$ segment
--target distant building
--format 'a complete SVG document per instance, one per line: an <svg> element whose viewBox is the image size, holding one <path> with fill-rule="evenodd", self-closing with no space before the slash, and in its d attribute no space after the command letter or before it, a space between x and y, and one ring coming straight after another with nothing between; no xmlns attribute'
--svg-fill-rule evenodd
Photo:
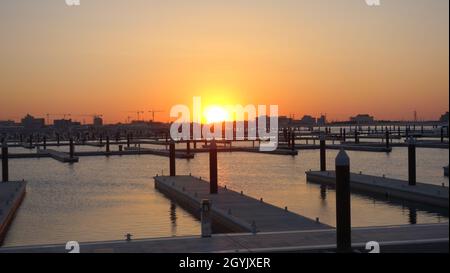
<svg viewBox="0 0 450 273"><path fill-rule="evenodd" d="M316 118L313 117L309 115L304 115L306 116L303 116L301 120L299 122L300 124L305 125L315 125L316 123Z"/></svg>
<svg viewBox="0 0 450 273"><path fill-rule="evenodd" d="M60 119L58 120L54 120L53 125L55 129L61 130L65 130L73 126L76 126L81 124L78 122L74 122L70 119Z"/></svg>
<svg viewBox="0 0 450 273"><path fill-rule="evenodd" d="M289 127L291 125L292 121L292 119L287 117L288 116L279 116L278 119L279 127L282 128Z"/></svg>
<svg viewBox="0 0 450 273"><path fill-rule="evenodd" d="M97 116L96 115L93 119L93 125L96 126L102 126L103 124L103 119L101 117Z"/></svg>
<svg viewBox="0 0 450 273"><path fill-rule="evenodd" d="M447 112L440 117L440 122L447 123L449 122L449 112Z"/></svg>
<svg viewBox="0 0 450 273"><path fill-rule="evenodd" d="M359 115L350 118L350 120L352 123L361 124L369 124L374 123L374 117L367 114L357 114Z"/></svg>
<svg viewBox="0 0 450 273"><path fill-rule="evenodd" d="M40 129L44 127L45 127L45 119L43 118L35 118L32 116L28 114L23 118L22 117L21 123L25 129L29 130L33 130Z"/></svg>
<svg viewBox="0 0 450 273"><path fill-rule="evenodd" d="M320 118L317 119L317 125L322 126L327 124L326 116L325 115L321 115Z"/></svg>
<svg viewBox="0 0 450 273"><path fill-rule="evenodd" d="M11 120L7 120L1 121L0 119L0 127L9 127L16 126L15 122Z"/></svg>

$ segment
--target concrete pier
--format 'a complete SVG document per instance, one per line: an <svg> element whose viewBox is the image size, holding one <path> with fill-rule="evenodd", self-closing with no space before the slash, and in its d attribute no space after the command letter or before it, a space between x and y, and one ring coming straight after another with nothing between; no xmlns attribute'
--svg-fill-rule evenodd
<svg viewBox="0 0 450 273"><path fill-rule="evenodd" d="M403 200L411 201L428 205L449 208L449 187L440 186L422 183L418 183L414 186L409 186L408 181L382 177L360 174L351 173L350 178L350 184L351 188L357 190L375 194L379 194ZM336 181L336 176L334 171L327 171L325 172L316 171L306 172L308 182L321 183L335 185Z"/></svg>
<svg viewBox="0 0 450 273"><path fill-rule="evenodd" d="M178 204L197 216L198 218L202 200L207 199L210 201L211 205L213 229L214 227L235 232L251 232L256 228L257 232L297 230L331 229L331 227L308 218L274 206L224 187L218 186L218 194L210 194L209 183L196 177L188 176L177 176L173 177L163 176L156 176L154 179L156 188Z"/></svg>
<svg viewBox="0 0 450 273"><path fill-rule="evenodd" d="M0 183L0 245L2 245L4 239L7 233L9 227L13 220L17 210L20 206L25 195L26 182L22 181L20 182L4 182Z"/></svg>
<svg viewBox="0 0 450 273"><path fill-rule="evenodd" d="M336 251L336 233L334 229L321 229L317 230L286 231L278 232L262 232L255 235L251 233L215 234L205 239L200 236L189 236L143 239L138 239L129 241L123 240L80 243L80 253L87 253L265 253L269 252L278 253L286 253L290 252L301 253L328 253ZM380 243L380 253L422 253L426 252L437 253L449 253L449 224L444 224L426 224L377 227L361 227L352 229L352 249L362 253L367 253L365 247L367 242L374 241ZM66 253L65 244L56 244L52 245L27 246L0 248L0 253Z"/></svg>

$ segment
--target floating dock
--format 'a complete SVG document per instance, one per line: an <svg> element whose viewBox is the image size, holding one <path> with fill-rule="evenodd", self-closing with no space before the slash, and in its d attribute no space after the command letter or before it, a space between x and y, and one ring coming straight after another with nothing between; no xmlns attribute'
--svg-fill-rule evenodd
<svg viewBox="0 0 450 273"><path fill-rule="evenodd" d="M209 183L193 176L158 176L154 178L155 184L155 188L198 217L202 199L210 199L211 205L213 226L233 232L251 232L255 230L261 232L326 229L333 229L329 226L315 221L305 217L267 203L262 200L258 200L224 187L219 187L218 194L209 194Z"/></svg>
<svg viewBox="0 0 450 273"><path fill-rule="evenodd" d="M135 155L153 155L169 157L169 150L154 149L142 148L139 150L134 150L112 151L108 152L104 151L83 151L75 152L74 154L77 158L81 157L90 156L112 156ZM57 153L63 153L63 157L68 154L63 152L55 151L51 154L47 152L49 149L45 150L42 150L38 153L9 153L8 157L17 159L22 158L34 158L53 157ZM195 157L194 153L186 154L187 153L177 151L175 154L175 158L186 159L191 159ZM54 158L58 160L55 156Z"/></svg>
<svg viewBox="0 0 450 273"><path fill-rule="evenodd" d="M9 227L12 222L17 211L21 204L26 192L26 182L22 181L18 182L0 182L0 244L1 246L5 237Z"/></svg>
<svg viewBox="0 0 450 273"><path fill-rule="evenodd" d="M444 208L449 208L449 189L448 187L422 183L418 183L414 186L410 186L407 181L383 177L351 173L350 176L350 184L352 189L396 198ZM335 171L311 171L306 173L307 181L317 183L335 185L336 181Z"/></svg>
<svg viewBox="0 0 450 273"><path fill-rule="evenodd" d="M146 239L80 243L80 253L87 253L259 253L276 252L280 253L297 252L304 252L327 253L334 252L336 248L336 231L332 229L320 229L317 230L274 232L264 232L256 234L246 233L222 234L214 234L209 238L202 238L198 236L190 236ZM449 226L447 222L442 224L427 224L379 227L364 227L352 229L352 247L355 251L365 253L369 252L365 248L367 242L374 241L379 243L381 253L422 253L426 252L449 253ZM66 253L65 244L57 244L53 245L28 246L0 248L0 253Z"/></svg>
<svg viewBox="0 0 450 273"><path fill-rule="evenodd" d="M47 154L54 159L64 163L74 163L79 162L79 158L76 156L71 157L69 153L62 152L51 149L46 149L44 150L39 150L38 153L45 154Z"/></svg>

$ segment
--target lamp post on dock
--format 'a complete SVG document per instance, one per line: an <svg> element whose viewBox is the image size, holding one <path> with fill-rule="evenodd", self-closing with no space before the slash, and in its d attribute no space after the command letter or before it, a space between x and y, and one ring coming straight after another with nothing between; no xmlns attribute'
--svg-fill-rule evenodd
<svg viewBox="0 0 450 273"><path fill-rule="evenodd" d="M342 148L335 159L336 175L336 221L337 243L337 252L347 252L351 251L351 210L350 187L350 160L348 156Z"/></svg>

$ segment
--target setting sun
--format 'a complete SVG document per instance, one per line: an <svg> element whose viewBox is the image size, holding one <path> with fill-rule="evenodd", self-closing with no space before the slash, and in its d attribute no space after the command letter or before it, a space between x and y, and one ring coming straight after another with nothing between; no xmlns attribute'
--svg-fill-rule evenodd
<svg viewBox="0 0 450 273"><path fill-rule="evenodd" d="M204 116L206 120L207 123L215 123L225 121L229 119L229 116L227 111L221 107L217 106L209 106L211 107L207 107L204 112Z"/></svg>

